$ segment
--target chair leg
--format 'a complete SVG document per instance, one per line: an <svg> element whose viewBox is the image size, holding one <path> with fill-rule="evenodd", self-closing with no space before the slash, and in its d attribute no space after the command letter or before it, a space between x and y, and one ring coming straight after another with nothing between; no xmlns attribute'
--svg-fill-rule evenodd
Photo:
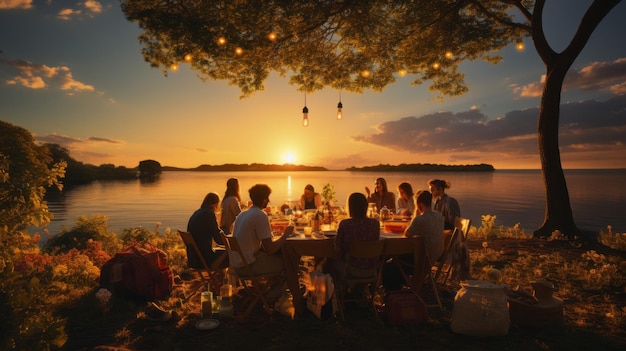
<svg viewBox="0 0 626 351"><path fill-rule="evenodd" d="M429 282L432 287L433 293L437 302L437 306L442 310L443 310L443 306L439 295L435 280L434 279L432 275L433 274L428 274L429 278Z"/></svg>

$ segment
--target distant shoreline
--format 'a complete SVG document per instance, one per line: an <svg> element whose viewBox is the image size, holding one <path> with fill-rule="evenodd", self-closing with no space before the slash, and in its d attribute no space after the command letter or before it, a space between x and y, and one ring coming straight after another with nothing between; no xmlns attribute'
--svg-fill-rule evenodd
<svg viewBox="0 0 626 351"><path fill-rule="evenodd" d="M365 172L460 172L492 172L496 169L491 165L487 164L465 165L422 164L411 164L389 165L380 164L375 166L353 167L348 168L338 171ZM327 168L318 166L310 166L286 164L282 165L270 164L236 164L206 165L207 164L192 168L184 168L168 166L162 166L161 171L183 171L206 172L223 172L228 171L232 172L263 171L329 171Z"/></svg>

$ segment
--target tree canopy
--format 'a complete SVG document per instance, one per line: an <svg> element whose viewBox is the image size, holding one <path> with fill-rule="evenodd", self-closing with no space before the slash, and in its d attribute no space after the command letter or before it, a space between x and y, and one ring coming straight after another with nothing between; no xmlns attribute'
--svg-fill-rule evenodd
<svg viewBox="0 0 626 351"><path fill-rule="evenodd" d="M47 187L54 186L61 187L60 180L64 175L66 163L62 162L54 163L48 147L35 144L32 134L23 128L12 125L6 122L0 121L0 171L0 235L5 229L9 234L28 225L47 225L50 221L51 215L43 198Z"/></svg>
<svg viewBox="0 0 626 351"><path fill-rule="evenodd" d="M202 79L226 80L240 88L243 97L263 88L263 83L272 70L286 77L301 91L311 91L329 87L360 93L365 89L377 91L394 82L397 76L415 75L414 85L430 82L430 89L445 95L460 95L468 90L458 66L462 61L480 59L496 62L502 60L495 52L511 43L519 41L530 32L522 25L511 25L513 16L501 1L385 1L367 0L269 1L248 0L228 1L174 1L124 0L121 5L127 19L138 24L143 31L139 38L145 60L165 73L183 63L189 63Z"/></svg>

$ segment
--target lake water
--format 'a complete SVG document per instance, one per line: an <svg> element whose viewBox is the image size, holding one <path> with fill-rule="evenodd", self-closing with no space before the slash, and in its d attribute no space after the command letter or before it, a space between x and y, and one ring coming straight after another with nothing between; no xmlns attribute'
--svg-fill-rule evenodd
<svg viewBox="0 0 626 351"><path fill-rule="evenodd" d="M64 191L60 196L48 199L48 205L55 218L48 227L52 235L63 229L71 229L79 216L99 214L107 216L110 230L120 234L123 228L142 227L153 229L158 221L162 228L185 229L189 217L199 206L207 192L214 191L223 196L227 178L234 177L240 180L242 200L246 202L249 198L247 190L256 183L267 183L272 189L270 206L279 206L285 202L298 200L306 184L311 183L319 193L327 182L334 186L340 205L344 205L348 195L353 192L364 192L365 185L372 189L374 181L379 175L386 179L390 190L396 192L397 185L404 181L410 182L415 190L427 188L427 181L432 178L448 179L452 186L446 192L460 203L462 216L470 218L475 226L480 226L481 215L488 214L497 216L496 225L512 226L517 223L529 233L542 224L545 207L545 192L540 170L499 170L492 173L447 172L441 173L380 173L340 171L308 172L164 172L159 180L153 183L133 181L98 182ZM626 201L626 170L565 170L574 217L579 228L597 232L611 225L617 233L626 231L625 205Z"/></svg>

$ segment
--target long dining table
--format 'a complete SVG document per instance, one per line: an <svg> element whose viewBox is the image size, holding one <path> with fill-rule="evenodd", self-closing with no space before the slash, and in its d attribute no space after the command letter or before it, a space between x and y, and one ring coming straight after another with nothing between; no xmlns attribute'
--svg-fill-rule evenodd
<svg viewBox="0 0 626 351"><path fill-rule="evenodd" d="M296 231L294 236L287 238L282 249L282 255L284 262L287 284L289 289L292 294L296 317L305 310L304 296L300 286L298 273L301 257L306 256L312 256L319 259L324 258L338 258L339 256L334 248L334 244L336 232L323 232L313 233L310 237ZM390 233L381 231L380 240L391 240L404 237L402 233Z"/></svg>

